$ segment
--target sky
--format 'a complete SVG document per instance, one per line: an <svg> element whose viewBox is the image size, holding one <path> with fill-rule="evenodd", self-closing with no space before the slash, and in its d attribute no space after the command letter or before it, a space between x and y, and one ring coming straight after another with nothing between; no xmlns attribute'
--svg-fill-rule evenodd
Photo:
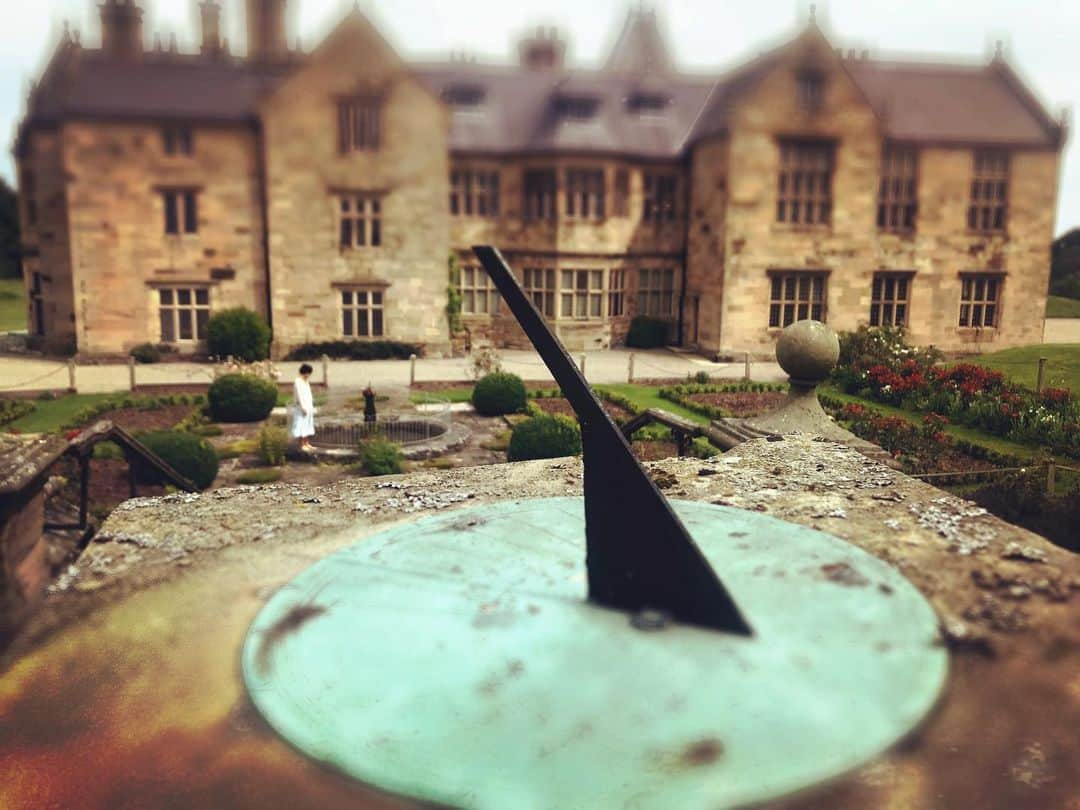
<svg viewBox="0 0 1080 810"><path fill-rule="evenodd" d="M1080 108L1080 55L1075 36L1080 29L1080 3L1075 0L876 0L818 0L818 21L835 47L869 49L872 55L986 61L998 40L1004 42L1006 57L1056 119L1063 107ZM443 59L452 51L465 51L482 61L512 61L518 38L536 25L556 25L569 41L569 59L574 65L595 66L602 60L617 34L631 2L627 0L456 0L360 0L359 4L405 58ZM649 5L658 11L678 66L690 72L720 71L793 35L807 18L811 0L652 0ZM0 172L10 181L14 176L10 145L29 81L39 74L59 37L63 20L68 20L88 47L99 43L98 0L0 0L0 135L4 144ZM197 0L143 0L148 43L154 33L175 34L181 50L194 49L198 39ZM290 37L309 49L342 17L354 0L289 0ZM1063 167L1055 234L1080 226L1080 139L1071 136ZM243 48L243 0L223 0L225 32L235 52Z"/></svg>

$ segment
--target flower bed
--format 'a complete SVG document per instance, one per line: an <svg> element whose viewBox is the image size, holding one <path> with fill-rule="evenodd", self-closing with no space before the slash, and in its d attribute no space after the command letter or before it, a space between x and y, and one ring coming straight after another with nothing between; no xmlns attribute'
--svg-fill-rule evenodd
<svg viewBox="0 0 1080 810"><path fill-rule="evenodd" d="M660 397L709 418L745 417L758 415L779 407L785 399L787 386L758 383L739 383L723 385L678 385L662 389L659 393Z"/></svg>
<svg viewBox="0 0 1080 810"><path fill-rule="evenodd" d="M842 405L826 399L823 405L854 434L883 448L902 464L905 472L915 475L937 473L971 472L970 481L982 479L979 473L989 471L1003 465L1018 466L1022 463L1019 459L989 453L966 443L956 443L943 429L950 423L947 418L934 413L925 415L921 427L901 417L883 415L871 408L857 404ZM962 479L956 479L952 483L960 483Z"/></svg>
<svg viewBox="0 0 1080 810"><path fill-rule="evenodd" d="M1046 389L1040 393L1008 382L1002 374L966 362L950 366L936 365L934 354L900 349L885 351L857 333L844 340L871 345L874 351L841 353L848 364L837 369L834 380L847 393L913 411L932 413L1011 441L1044 447L1055 453L1080 457L1080 400L1066 389ZM890 334L889 340L895 343L896 338Z"/></svg>

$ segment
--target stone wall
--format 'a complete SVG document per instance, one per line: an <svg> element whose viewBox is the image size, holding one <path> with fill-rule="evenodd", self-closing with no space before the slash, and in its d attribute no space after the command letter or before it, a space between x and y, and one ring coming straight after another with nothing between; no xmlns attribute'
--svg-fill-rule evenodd
<svg viewBox="0 0 1080 810"><path fill-rule="evenodd" d="M703 291L704 311L698 345L711 351L770 353L779 329L769 329L770 270L816 270L827 272L827 321L836 330L850 330L869 322L872 282L875 271L913 272L908 330L913 341L959 352L995 349L1041 342L1059 164L1057 152L1012 150L1007 234L989 236L967 231L966 222L975 146L926 146L919 149L917 226L913 235L879 233L876 222L883 138L880 123L824 39L810 35L796 43L787 61L776 68L734 109L726 153L714 142L696 148L693 163L694 213L689 248L692 288ZM832 188L832 220L829 226L802 226L777 223L778 137L829 139L836 146ZM1004 282L998 328L977 330L959 328L961 272L1003 273ZM810 65L825 74L825 100L818 113L804 112L796 103L795 76L798 69ZM724 176L728 160L726 217L707 213L718 204L717 179ZM723 232L723 246L705 227ZM718 266L723 265L722 282L716 284Z"/></svg>
<svg viewBox="0 0 1080 810"><path fill-rule="evenodd" d="M447 114L445 107L420 84L376 31L357 15L351 15L297 72L265 102L263 113L266 137L275 350L280 353L301 342L341 338L343 331L339 284L384 289L385 338L425 344L434 353L450 347L446 316L449 244ZM380 149L340 153L338 145L338 98L362 93L382 96ZM382 247L340 248L340 195L349 192L381 195Z"/></svg>
<svg viewBox="0 0 1080 810"><path fill-rule="evenodd" d="M265 314L265 269L259 195L256 133L252 130L195 126L193 156L166 155L161 128L140 124L80 122L65 125L63 135L64 162L68 176L67 204L70 215L74 293L79 351L95 354L125 352L136 344L161 341L157 288L162 285L197 285L209 287L211 311L242 306ZM196 188L198 232L171 236L165 233L165 206L162 188ZM178 345L183 352L204 348L189 341Z"/></svg>
<svg viewBox="0 0 1080 810"><path fill-rule="evenodd" d="M548 268L560 270L601 270L604 277L603 316L581 320L563 315L557 288L554 330L571 351L605 348L623 343L636 307L638 269L674 269L676 276L676 300L686 256L686 176L680 164L617 160L605 157L511 158L502 161L456 158L453 169L476 169L500 172L501 209L499 217L451 216L451 239L460 263L478 265L469 250L475 244L492 244L500 248L520 279L525 268ZM605 218L597 220L574 219L567 215L567 171L574 169L599 169L605 174ZM533 169L554 169L556 176L556 216L551 222L527 222L523 217L524 172ZM645 222L642 215L645 202L645 175L648 170L676 174L680 185L674 222ZM469 317L470 328L503 346L523 349L529 345L505 309L502 317ZM608 307L611 270L625 270L624 315L611 318ZM615 176L620 170L628 172L629 188L625 215L615 213Z"/></svg>
<svg viewBox="0 0 1080 810"><path fill-rule="evenodd" d="M42 599L50 574L43 535L44 519L44 491L40 491L26 498L13 499L0 504L0 643Z"/></svg>
<svg viewBox="0 0 1080 810"><path fill-rule="evenodd" d="M43 310L43 334L46 349L58 350L68 347L75 341L77 316L73 294L71 251L71 234L67 201L67 183L63 151L63 140L60 130L38 130L29 138L26 151L16 158L20 187L19 211L24 252L23 264L26 299L30 303L35 274L40 275ZM27 211L32 199L37 212L36 225ZM27 193L25 182L32 181L33 193ZM36 330L37 324L30 324L28 319L27 329Z"/></svg>

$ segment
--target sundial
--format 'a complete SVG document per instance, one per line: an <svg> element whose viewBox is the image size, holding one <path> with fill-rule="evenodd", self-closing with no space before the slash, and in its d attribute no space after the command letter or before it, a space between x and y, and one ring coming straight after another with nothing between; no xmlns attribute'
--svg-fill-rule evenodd
<svg viewBox="0 0 1080 810"><path fill-rule="evenodd" d="M272 726L299 751L369 785L431 804L497 810L556 808L717 808L762 803L820 783L874 759L914 729L934 707L947 675L947 654L938 641L937 616L918 591L892 567L836 537L756 513L695 502L668 502L652 482L496 249L481 246L474 250L573 406L583 429L585 497L505 501L398 525L315 564L273 595L250 628L243 650L243 675L253 702Z"/></svg>

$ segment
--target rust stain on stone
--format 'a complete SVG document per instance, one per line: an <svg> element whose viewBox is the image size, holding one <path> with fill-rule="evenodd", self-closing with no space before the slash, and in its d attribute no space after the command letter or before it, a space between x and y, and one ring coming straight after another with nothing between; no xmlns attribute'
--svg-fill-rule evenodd
<svg viewBox="0 0 1080 810"><path fill-rule="evenodd" d="M310 621L328 612L325 606L311 604L295 605L287 614L280 619L264 634L258 656L257 661L259 669L264 674L269 672L272 652L284 639L293 634Z"/></svg>

